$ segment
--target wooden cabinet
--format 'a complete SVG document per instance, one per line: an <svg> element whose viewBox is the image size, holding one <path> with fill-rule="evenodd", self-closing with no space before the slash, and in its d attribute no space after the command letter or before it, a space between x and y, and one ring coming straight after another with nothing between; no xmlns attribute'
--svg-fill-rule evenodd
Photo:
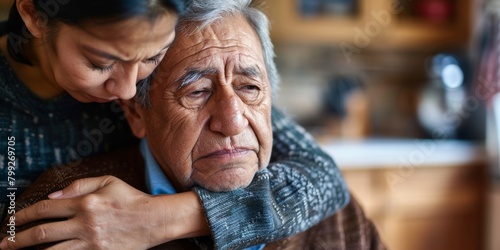
<svg viewBox="0 0 500 250"><path fill-rule="evenodd" d="M470 0L421 0L417 1L399 0L357 0L357 11L351 15L329 15L305 16L301 14L299 0L274 0L266 2L265 9L270 18L272 26L271 34L275 43L299 43L322 45L335 45L343 49L356 49L360 50L365 48L384 49L428 49L451 48L455 47L462 48L467 45L463 43L471 36L474 9L478 1ZM437 21L430 18L423 18L416 15L412 10L417 2L444 1L448 3L451 13L449 18L443 21Z"/></svg>
<svg viewBox="0 0 500 250"><path fill-rule="evenodd" d="M482 250L486 239L486 209L488 181L487 160L485 148L480 144L456 140L385 139L345 140L318 137L325 151L332 156L341 170L351 191L363 208L368 217L373 220L388 248L392 250Z"/></svg>
<svg viewBox="0 0 500 250"><path fill-rule="evenodd" d="M13 4L14 0L0 0L0 9L3 11L10 9L11 5Z"/></svg>
<svg viewBox="0 0 500 250"><path fill-rule="evenodd" d="M403 170L395 168L379 169L342 170L347 182L353 194L365 210L367 216L373 220L377 227L382 238L389 249L420 250L475 250L482 249L485 238L485 226L484 219L486 198L485 194L486 186L485 163L479 163L452 166L434 166Z"/></svg>
<svg viewBox="0 0 500 250"><path fill-rule="evenodd" d="M15 0L0 0L0 20L4 20L8 18L8 11L9 11L11 6L14 1Z"/></svg>

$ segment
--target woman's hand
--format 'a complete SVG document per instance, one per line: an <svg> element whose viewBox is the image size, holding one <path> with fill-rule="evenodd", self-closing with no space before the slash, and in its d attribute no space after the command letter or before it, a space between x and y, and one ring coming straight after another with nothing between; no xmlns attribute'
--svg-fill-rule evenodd
<svg viewBox="0 0 500 250"><path fill-rule="evenodd" d="M188 192L172 195L151 196L135 189L119 179L112 176L99 177L77 180L66 188L49 195L50 200L41 201L16 213L16 225L22 225L36 220L52 218L68 218L68 220L43 224L34 227L17 233L15 242L7 241L6 237L0 245L0 249L15 249L50 242L62 241L48 249L54 250L59 249L145 249L175 239L205 235L209 232L201 205L197 195L193 192Z"/></svg>

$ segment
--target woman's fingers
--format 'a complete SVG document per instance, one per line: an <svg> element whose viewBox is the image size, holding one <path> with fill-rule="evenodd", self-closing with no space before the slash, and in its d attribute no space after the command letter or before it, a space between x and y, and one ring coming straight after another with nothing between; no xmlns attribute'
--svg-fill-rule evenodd
<svg viewBox="0 0 500 250"><path fill-rule="evenodd" d="M115 177L111 176L105 176L101 177L87 178L77 180L75 181L67 187L63 189L50 194L49 195L49 199L65 199L72 198L92 193L107 185L112 182Z"/></svg>
<svg viewBox="0 0 500 250"><path fill-rule="evenodd" d="M30 246L44 243L62 241L70 239L77 238L78 231L74 224L69 221L62 221L58 222L55 222L43 224L36 226L16 234L15 241L10 241L6 238L4 238L0 245L1 249L18 249Z"/></svg>
<svg viewBox="0 0 500 250"><path fill-rule="evenodd" d="M42 219L55 218L66 218L73 217L77 211L75 211L77 201L73 199L65 199L63 200L45 200L37 202L33 205L19 211L15 215L15 219L16 225L23 225L30 222L35 221Z"/></svg>
<svg viewBox="0 0 500 250"><path fill-rule="evenodd" d="M57 244L46 249L47 250L80 250L93 249L88 243L79 239L72 239Z"/></svg>
<svg viewBox="0 0 500 250"><path fill-rule="evenodd" d="M71 184L74 186L63 190L75 194L83 194L77 197L69 199L52 199L39 202L16 213L16 226L41 219L54 218L70 218L65 221L55 222L39 225L25 231L16 233L16 242L2 243L2 249L16 249L49 242L58 242L51 249L146 249L155 244L161 243L168 233L166 226L159 221L167 208L159 209L156 214L160 216L152 215L151 207L160 207L164 204L163 199L159 200L134 188L122 181L114 177L104 177L87 179ZM151 227L155 226L156 238L152 239ZM97 189L93 193L85 194L88 190ZM73 243L77 244L73 247L66 248Z"/></svg>

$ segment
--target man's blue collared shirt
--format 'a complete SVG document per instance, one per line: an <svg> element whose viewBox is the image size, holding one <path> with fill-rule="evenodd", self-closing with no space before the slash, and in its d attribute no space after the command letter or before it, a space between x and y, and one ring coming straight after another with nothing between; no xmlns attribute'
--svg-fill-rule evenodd
<svg viewBox="0 0 500 250"><path fill-rule="evenodd" d="M154 158L152 154L146 139L142 139L140 147L141 152L143 157L145 161L145 169L146 173L145 175L146 181L146 185L151 195L168 194L173 194L177 193L171 182L168 179ZM265 247L265 243L260 245L253 246L243 249L246 250L261 250Z"/></svg>

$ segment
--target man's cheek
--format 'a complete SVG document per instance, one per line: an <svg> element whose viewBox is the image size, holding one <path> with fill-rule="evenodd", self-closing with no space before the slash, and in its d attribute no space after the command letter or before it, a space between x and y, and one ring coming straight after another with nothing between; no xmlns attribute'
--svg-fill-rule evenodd
<svg viewBox="0 0 500 250"><path fill-rule="evenodd" d="M261 168L263 168L268 165L270 160L272 149L273 142L272 131L272 127L269 125L264 133L263 137L264 137L261 141L261 148L262 152L260 158Z"/></svg>
<svg viewBox="0 0 500 250"><path fill-rule="evenodd" d="M189 188L193 185L193 181L192 177L193 171L192 165L190 161L180 161L182 162L177 162L177 170L176 172L179 183L185 188Z"/></svg>

